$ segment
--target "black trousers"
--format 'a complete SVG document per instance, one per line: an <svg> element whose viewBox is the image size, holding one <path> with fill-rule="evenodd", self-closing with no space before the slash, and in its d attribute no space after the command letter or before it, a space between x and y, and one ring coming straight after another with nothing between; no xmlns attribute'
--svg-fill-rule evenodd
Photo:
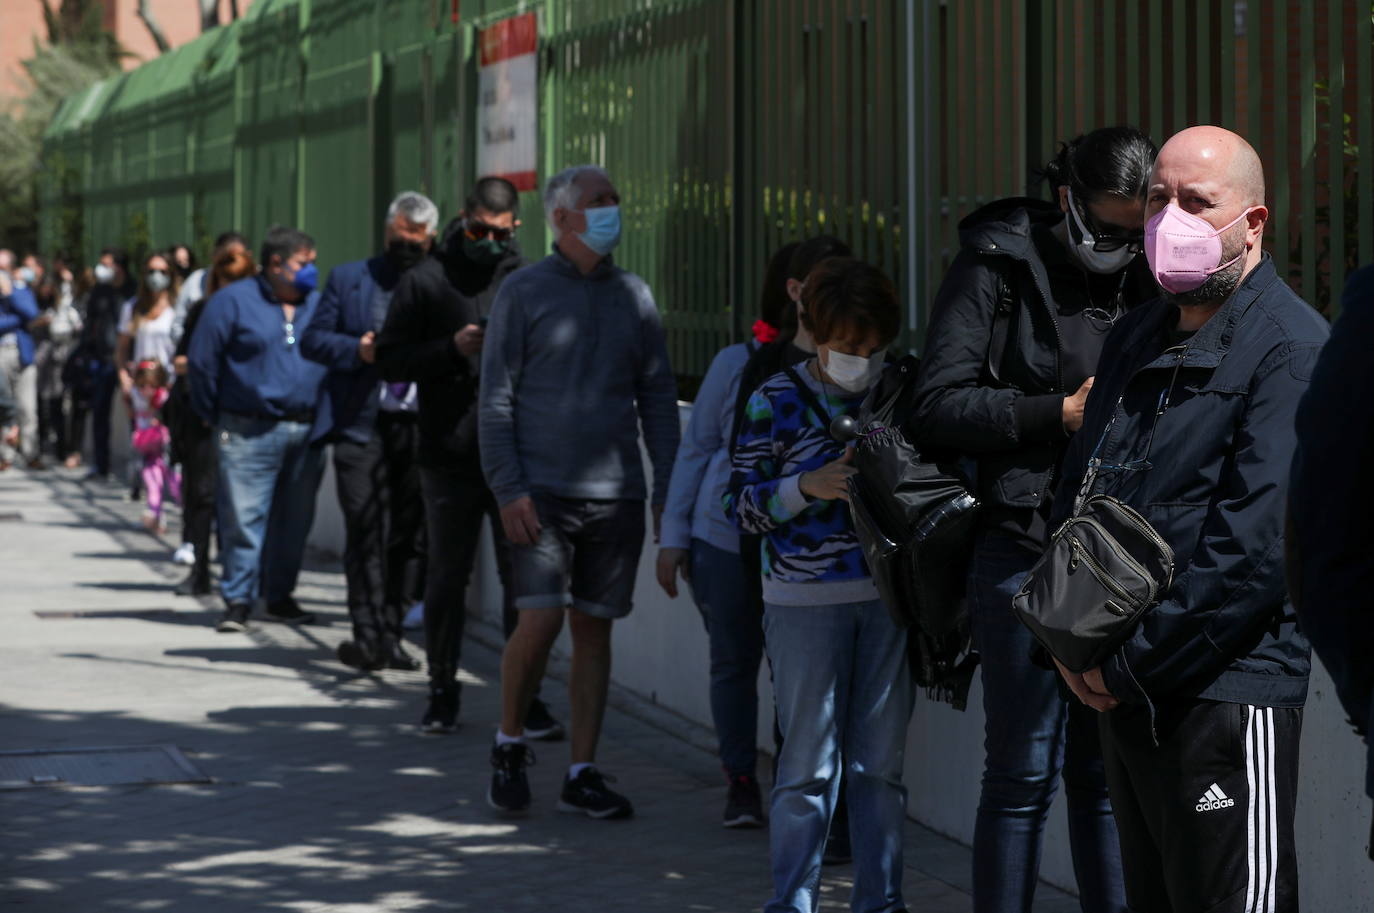
<svg viewBox="0 0 1374 913"><path fill-rule="evenodd" d="M208 578L211 530L215 515L218 477L218 458L213 429L203 426L198 419L187 422L177 443L182 461L183 541L192 545L195 553L194 573Z"/></svg>
<svg viewBox="0 0 1374 913"><path fill-rule="evenodd" d="M344 560L348 607L353 626L353 639L368 650L387 651L402 638L401 623L406 603L419 591L424 574L422 536L423 512L416 476L417 426L413 416L379 413L373 435L364 444L346 440L334 443L333 454L338 496L345 523L345 549Z"/></svg>
<svg viewBox="0 0 1374 913"><path fill-rule="evenodd" d="M1119 829L1127 903L1132 913L1290 913L1298 910L1297 867L1293 836L1302 710L1193 700L1161 703L1155 721L1156 745L1148 709L1126 705L1099 718L1109 792Z"/></svg>
<svg viewBox="0 0 1374 913"><path fill-rule="evenodd" d="M504 536L496 502L476 466L466 471L451 471L422 467L420 474L424 501L430 560L425 596L425 625L428 668L432 687L447 687L456 680L461 656L461 645L467 614L466 592L475 560L483 519L491 517L499 576L502 582L504 627L507 637L514 628L518 615L511 602L510 591L511 568L510 547Z"/></svg>
<svg viewBox="0 0 1374 913"><path fill-rule="evenodd" d="M93 380L93 387L90 410L92 429L92 439L94 466L94 471L103 477L111 472L111 457L112 409L114 393L118 385L117 373L112 365L103 365Z"/></svg>

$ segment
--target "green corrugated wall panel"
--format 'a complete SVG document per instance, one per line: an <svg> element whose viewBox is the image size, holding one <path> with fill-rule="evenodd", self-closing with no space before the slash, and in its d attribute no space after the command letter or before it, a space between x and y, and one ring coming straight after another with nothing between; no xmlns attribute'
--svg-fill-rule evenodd
<svg viewBox="0 0 1374 913"><path fill-rule="evenodd" d="M298 152L301 88L305 60L299 32L300 8L296 0L271 0L254 4L240 31L240 62L237 72L236 102L236 219L240 229L256 242L272 224L295 224L298 220L299 185Z"/></svg>
<svg viewBox="0 0 1374 913"><path fill-rule="evenodd" d="M371 254L379 238L374 211L373 125L376 114L372 103L374 87L380 76L380 56L374 47L376 21L374 0L338 0L313 7L308 31L309 49L302 99L302 158L300 175L303 210L297 217L299 224L316 238L321 269Z"/></svg>

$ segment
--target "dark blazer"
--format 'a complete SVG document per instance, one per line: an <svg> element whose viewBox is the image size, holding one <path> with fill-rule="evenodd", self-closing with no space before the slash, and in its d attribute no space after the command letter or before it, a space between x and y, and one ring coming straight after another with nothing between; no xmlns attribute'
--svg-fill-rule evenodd
<svg viewBox="0 0 1374 913"><path fill-rule="evenodd" d="M1346 287L1340 316L1317 363L1310 386L1302 400L1297 419L1298 450L1295 456L1289 496L1289 586L1304 630L1331 675L1339 697L1357 730L1368 738L1374 714L1374 550L1369 529L1374 512L1374 362L1370 355L1374 331L1374 267L1366 267L1353 274ZM1374 756L1372 752L1365 788L1374 796Z"/></svg>
<svg viewBox="0 0 1374 913"><path fill-rule="evenodd" d="M320 389L312 441L334 433L362 444L372 437L378 407L380 375L375 364L364 363L359 356L359 339L368 332L380 330L371 306L377 288L389 293L395 288L400 276L383 256L340 264L331 271L313 316L301 339L302 352L307 358L330 367L330 371Z"/></svg>
<svg viewBox="0 0 1374 913"><path fill-rule="evenodd" d="M1285 590L1283 548L1287 485L1295 444L1294 419L1328 332L1327 322L1280 279L1267 253L1222 308L1186 343L1174 342L1179 310L1162 299L1127 314L1108 335L1080 431L1071 441L1049 524L1053 530L1068 516L1093 452L1105 463L1092 492L1116 496L1141 513L1172 548L1175 576L1159 604L1147 613L1132 636L1101 668L1110 693L1125 701L1152 706L1166 698L1200 699L1274 707L1302 707L1306 697L1311 655Z"/></svg>

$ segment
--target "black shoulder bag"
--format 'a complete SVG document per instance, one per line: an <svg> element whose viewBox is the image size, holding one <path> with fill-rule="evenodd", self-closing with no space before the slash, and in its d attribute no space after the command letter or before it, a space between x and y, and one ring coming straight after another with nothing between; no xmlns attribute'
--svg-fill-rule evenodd
<svg viewBox="0 0 1374 913"><path fill-rule="evenodd" d="M1089 495L1101 470L1148 470L1155 428L1169 405L1173 385L1187 351L1185 347L1155 415L1143 460L1123 465L1105 465L1100 455L1121 406L1120 399L1094 450L1075 500L1073 515L1054 532L1049 545L1012 601L1014 612L1046 650L1068 669L1079 673L1099 666L1130 638L1146 612L1156 606L1173 581L1174 557L1171 548L1140 514L1120 500L1104 494Z"/></svg>
<svg viewBox="0 0 1374 913"><path fill-rule="evenodd" d="M844 415L831 422L831 437L855 447L854 464L857 472L848 479L849 505L857 536L882 602L896 625L906 631L913 679L933 696L963 710L977 661L971 652L964 589L979 503L958 473L924 459L899 429L910 412L917 359L910 356L887 368L862 405L857 422ZM824 422L827 416L814 401L814 394L794 374L793 378L810 406Z"/></svg>

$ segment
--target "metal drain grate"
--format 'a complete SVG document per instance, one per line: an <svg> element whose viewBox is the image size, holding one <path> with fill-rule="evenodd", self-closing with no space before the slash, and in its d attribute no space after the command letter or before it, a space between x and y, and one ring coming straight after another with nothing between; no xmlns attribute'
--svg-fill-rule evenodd
<svg viewBox="0 0 1374 913"><path fill-rule="evenodd" d="M197 768L175 745L100 747L0 752L0 791L56 785L94 786L172 783L207 783L213 780Z"/></svg>

